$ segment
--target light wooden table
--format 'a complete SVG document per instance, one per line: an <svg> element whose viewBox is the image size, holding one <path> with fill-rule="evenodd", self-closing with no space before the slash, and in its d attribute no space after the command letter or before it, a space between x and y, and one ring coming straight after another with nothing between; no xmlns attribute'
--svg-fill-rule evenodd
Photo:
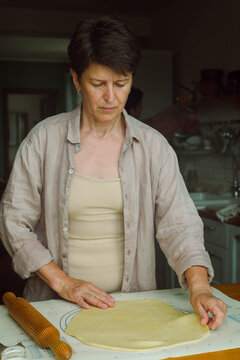
<svg viewBox="0 0 240 360"><path fill-rule="evenodd" d="M169 358L167 359L186 360L240 360L240 348L236 348L234 349L205 353L188 356ZM218 290L222 292L228 296L236 300L240 301L240 283L234 283L236 284L231 284L217 285L215 286Z"/></svg>

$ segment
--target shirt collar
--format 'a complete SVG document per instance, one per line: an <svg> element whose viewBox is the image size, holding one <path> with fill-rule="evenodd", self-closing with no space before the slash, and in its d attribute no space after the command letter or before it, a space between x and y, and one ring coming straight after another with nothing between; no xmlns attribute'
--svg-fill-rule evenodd
<svg viewBox="0 0 240 360"><path fill-rule="evenodd" d="M136 123L136 119L129 115L125 109L124 108L123 113L125 119L126 129L126 140L132 142L133 139L135 139L138 141L140 141L139 128Z"/></svg>
<svg viewBox="0 0 240 360"><path fill-rule="evenodd" d="M67 140L73 144L80 143L80 128L81 110L81 105L80 105L72 111L68 113L69 117L68 127Z"/></svg>
<svg viewBox="0 0 240 360"><path fill-rule="evenodd" d="M80 143L80 132L81 110L81 103L79 106L72 111L68 113L69 117L67 140L73 144ZM130 143L132 143L133 139L140 140L139 131L139 129L135 122L136 122L136 119L135 119L129 115L125 109L123 111L126 127L126 141Z"/></svg>

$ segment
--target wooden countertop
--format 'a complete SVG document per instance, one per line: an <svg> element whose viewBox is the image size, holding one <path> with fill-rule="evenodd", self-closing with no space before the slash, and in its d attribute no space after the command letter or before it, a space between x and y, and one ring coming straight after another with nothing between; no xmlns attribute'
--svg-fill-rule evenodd
<svg viewBox="0 0 240 360"><path fill-rule="evenodd" d="M207 209L199 210L198 211L199 215L202 217L208 218L214 220L216 220L220 222L220 220L216 215L216 210L212 209L211 209L205 208ZM225 223L237 226L240 226L240 215L237 216L232 218L226 221Z"/></svg>
<svg viewBox="0 0 240 360"><path fill-rule="evenodd" d="M165 359L168 360L172 359L177 360L239 360L240 358L240 348L236 348L234 349L205 353L188 356L169 358ZM234 283L236 284L231 284L215 285L216 288L228 296L236 300L240 301L240 283Z"/></svg>
<svg viewBox="0 0 240 360"><path fill-rule="evenodd" d="M214 287L228 296L236 300L240 301L240 283L230 283L232 284L228 284L214 285Z"/></svg>

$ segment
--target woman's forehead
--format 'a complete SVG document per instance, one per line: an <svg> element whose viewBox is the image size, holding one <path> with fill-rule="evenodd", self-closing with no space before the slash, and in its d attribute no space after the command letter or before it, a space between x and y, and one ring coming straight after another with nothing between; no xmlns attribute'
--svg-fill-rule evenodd
<svg viewBox="0 0 240 360"><path fill-rule="evenodd" d="M83 76L89 78L97 79L102 80L106 78L111 78L115 80L120 80L131 79L132 77L132 73L130 72L126 72L125 74L119 73L116 72L109 67L96 63L91 63L87 69L83 72Z"/></svg>

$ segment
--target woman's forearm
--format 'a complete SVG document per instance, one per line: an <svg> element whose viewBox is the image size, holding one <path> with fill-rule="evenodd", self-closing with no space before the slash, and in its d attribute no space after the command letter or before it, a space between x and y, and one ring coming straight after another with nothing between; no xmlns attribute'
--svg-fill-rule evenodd
<svg viewBox="0 0 240 360"><path fill-rule="evenodd" d="M198 290L202 289L201 290L205 289L205 291L209 291L209 293L212 293L212 291L209 283L207 270L205 267L201 266L193 266L186 270L185 275L189 288L189 290L191 294Z"/></svg>

